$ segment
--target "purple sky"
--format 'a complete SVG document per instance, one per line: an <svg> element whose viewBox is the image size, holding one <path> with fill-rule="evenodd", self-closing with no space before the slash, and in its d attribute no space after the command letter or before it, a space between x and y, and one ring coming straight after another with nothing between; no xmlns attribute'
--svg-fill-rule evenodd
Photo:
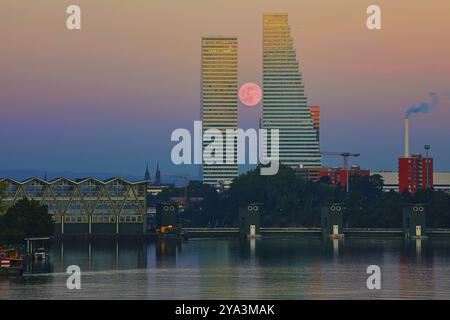
<svg viewBox="0 0 450 320"><path fill-rule="evenodd" d="M262 0L242 1L233 0L119 1L5 0L0 14L0 38L2 42L0 65L0 102L1 170L26 170L90 172L106 172L141 175L148 161L152 172L158 160L163 171L198 175L198 168L191 166L176 167L170 163L170 134L174 128L191 128L200 115L200 38L207 35L230 35L239 37L239 83L261 81L262 12L271 11L288 12L297 53L302 70L309 103L322 107L321 150L360 152L357 164L372 169L396 170L397 157L402 154L403 140L402 114L412 105L429 100L428 93L434 90L440 97L440 104L430 113L413 115L410 122L412 151L421 151L423 144L431 144L436 169L450 171L450 43L448 39L450 2L442 0L420 1L376 1L382 8L382 31L368 31L365 25L366 9L373 1ZM82 31L70 31L65 28L66 7L74 2L82 7ZM257 127L261 107L240 107L240 127ZM325 165L340 165L341 159L325 158Z"/></svg>

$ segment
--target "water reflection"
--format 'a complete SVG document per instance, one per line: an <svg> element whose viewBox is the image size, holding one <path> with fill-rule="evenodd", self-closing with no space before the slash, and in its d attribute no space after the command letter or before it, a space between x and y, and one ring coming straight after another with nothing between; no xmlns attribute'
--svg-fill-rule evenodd
<svg viewBox="0 0 450 320"><path fill-rule="evenodd" d="M433 248L433 241L426 239L406 239L404 242L403 254L408 261L413 261L418 264L422 263L426 264L430 263L433 259L433 250L428 250Z"/></svg>
<svg viewBox="0 0 450 320"><path fill-rule="evenodd" d="M386 241L382 240L304 239L300 240L278 239L253 239L227 240L213 239L193 240L185 242L175 239L162 239L162 240L146 242L142 241L120 240L72 241L54 243L50 250L50 261L31 264L29 272L34 273L64 272L69 265L78 265L84 270L94 271L99 270L119 270L155 268L175 268L179 266L196 265L199 261L189 260L183 253L183 247L191 248L197 248L200 261L206 261L206 265L222 262L224 264L233 264L237 263L249 266L269 266L273 264L288 264L301 261L306 262L325 260L339 264L343 264L350 258L363 253L365 249L370 255L382 256L392 251L398 251L398 258L400 263L429 263L432 259L432 250L427 250L429 240L424 240ZM177 259L181 254L182 260Z"/></svg>
<svg viewBox="0 0 450 320"><path fill-rule="evenodd" d="M176 261L177 251L181 252L182 248L182 241L175 239L162 239L164 240L159 240L155 242L156 249L155 251L156 255L155 260L156 258L156 267L161 268L169 268L176 267Z"/></svg>
<svg viewBox="0 0 450 320"><path fill-rule="evenodd" d="M18 278L0 277L0 298L92 298L201 299L230 298L265 299L276 298L299 299L354 298L411 298L450 297L450 241L417 240L345 239L275 239L263 238L250 240L212 239L191 240L183 242L172 239L148 242L125 240L70 241L55 243L50 248L50 260L33 264L29 275ZM82 271L82 289L76 294L65 287L66 269L69 265L78 265ZM382 274L382 290L368 291L366 287L366 267L373 264L380 266Z"/></svg>
<svg viewBox="0 0 450 320"><path fill-rule="evenodd" d="M334 258L338 258L339 256L339 240L335 239L332 239L333 249L333 256Z"/></svg>
<svg viewBox="0 0 450 320"><path fill-rule="evenodd" d="M250 255L253 261L255 259L256 243L256 239L253 238L249 240L250 244Z"/></svg>
<svg viewBox="0 0 450 320"><path fill-rule="evenodd" d="M417 262L421 262L422 260L422 241L421 239L417 239L415 242L416 250L416 256Z"/></svg>
<svg viewBox="0 0 450 320"><path fill-rule="evenodd" d="M38 261L33 261L30 263L26 265L26 273L39 274L50 273L54 271L53 265L48 258L44 260Z"/></svg>

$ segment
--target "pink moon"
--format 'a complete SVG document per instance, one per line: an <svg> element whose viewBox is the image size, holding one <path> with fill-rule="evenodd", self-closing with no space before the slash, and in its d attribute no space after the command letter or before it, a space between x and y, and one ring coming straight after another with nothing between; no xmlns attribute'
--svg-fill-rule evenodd
<svg viewBox="0 0 450 320"><path fill-rule="evenodd" d="M254 106L258 104L261 100L262 96L262 90L258 84L250 82L249 82L242 85L239 90L239 98L242 103L247 106Z"/></svg>

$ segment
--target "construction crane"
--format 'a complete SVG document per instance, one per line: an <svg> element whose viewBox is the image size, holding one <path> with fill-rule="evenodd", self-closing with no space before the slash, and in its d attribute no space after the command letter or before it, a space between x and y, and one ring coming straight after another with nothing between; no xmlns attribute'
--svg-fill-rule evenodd
<svg viewBox="0 0 450 320"><path fill-rule="evenodd" d="M335 152L324 151L320 152L322 155L339 156L343 157L343 169L348 170L348 161L349 157L359 157L360 155L360 153L341 152Z"/></svg>
<svg viewBox="0 0 450 320"><path fill-rule="evenodd" d="M178 179L182 179L184 182L184 202L186 205L187 201L187 190L189 178L189 175L173 175L165 174L162 176Z"/></svg>
<svg viewBox="0 0 450 320"><path fill-rule="evenodd" d="M341 156L343 159L343 169L345 170L346 174L346 187L348 193L349 191L349 174L348 169L349 157L359 157L360 155L360 153L343 152L335 152L324 151L320 152L322 155L337 156Z"/></svg>

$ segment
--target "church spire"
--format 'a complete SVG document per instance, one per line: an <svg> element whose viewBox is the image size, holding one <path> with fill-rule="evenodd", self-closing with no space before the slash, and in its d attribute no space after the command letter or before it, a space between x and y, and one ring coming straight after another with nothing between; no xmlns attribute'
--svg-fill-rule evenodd
<svg viewBox="0 0 450 320"><path fill-rule="evenodd" d="M146 180L150 180L150 176L148 167L148 163L147 162L146 169L144 176L145 181Z"/></svg>
<svg viewBox="0 0 450 320"><path fill-rule="evenodd" d="M159 162L157 162L157 166L155 176L155 185L161 185L161 175L159 167Z"/></svg>

